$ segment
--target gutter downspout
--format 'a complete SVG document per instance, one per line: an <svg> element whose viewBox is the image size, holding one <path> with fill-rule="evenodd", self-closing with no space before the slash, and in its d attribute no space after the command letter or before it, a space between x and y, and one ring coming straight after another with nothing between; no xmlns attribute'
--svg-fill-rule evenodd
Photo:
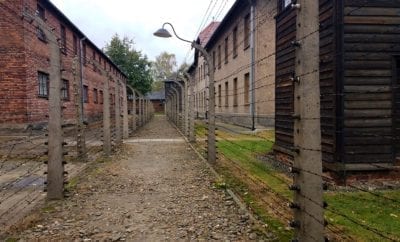
<svg viewBox="0 0 400 242"><path fill-rule="evenodd" d="M251 130L255 131L255 117L256 113L255 108L255 7L256 1L252 0L250 0L250 31L250 49L251 53L250 66L250 75L249 73L250 79L251 100L250 102L251 124Z"/></svg>

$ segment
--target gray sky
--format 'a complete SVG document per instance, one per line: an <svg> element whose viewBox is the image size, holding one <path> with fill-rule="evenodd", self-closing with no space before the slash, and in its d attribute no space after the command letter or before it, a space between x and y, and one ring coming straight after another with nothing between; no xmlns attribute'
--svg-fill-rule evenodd
<svg viewBox="0 0 400 242"><path fill-rule="evenodd" d="M111 38L117 32L121 37L126 36L135 40L135 49L141 51L145 54L152 60L163 51L175 54L177 58L178 65L182 63L190 50L190 45L175 38L164 39L153 36L153 32L160 28L164 22L171 22L174 26L177 33L181 37L190 40L195 39L196 34L203 21L203 28L209 24L213 19L221 20L229 9L233 4L234 0L127 0L51 0L61 11L99 47L102 48ZM191 54L186 62L191 63L193 60ZM166 28L172 33L169 27Z"/></svg>

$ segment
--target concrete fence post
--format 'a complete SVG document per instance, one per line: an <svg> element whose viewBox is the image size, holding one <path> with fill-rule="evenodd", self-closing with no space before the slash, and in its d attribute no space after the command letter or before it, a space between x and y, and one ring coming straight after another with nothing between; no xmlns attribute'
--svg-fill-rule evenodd
<svg viewBox="0 0 400 242"><path fill-rule="evenodd" d="M294 90L294 151L295 151L293 167L294 175L293 180L295 184L291 187L294 192L294 220L290 223L295 230L294 236L296 241L324 241L324 223L323 200L322 171L321 137L320 122L320 98L319 75L319 32L317 31L319 27L319 5L312 0L298 0L296 4L297 16L296 47L295 72L293 80Z"/></svg>
<svg viewBox="0 0 400 242"><path fill-rule="evenodd" d="M77 144L76 142L77 155L80 159L85 160L86 158L86 153L85 132L85 128L86 128L83 122L84 121L83 114L83 106L82 91L83 93L81 81L79 76L80 70L78 74L78 63L80 63L78 59L78 56L75 56L73 60L72 70L73 72L74 80L73 84L74 94L75 109L76 119L76 138Z"/></svg>
<svg viewBox="0 0 400 242"><path fill-rule="evenodd" d="M49 99L49 112L48 135L48 155L47 178L47 199L62 199L64 196L64 177L63 154L62 108L61 91L62 86L61 73L61 53L59 44L55 35L50 29L39 17L34 17L40 27L42 28L49 40L50 56L50 68L49 75L50 79L49 84L49 91L48 95Z"/></svg>
<svg viewBox="0 0 400 242"><path fill-rule="evenodd" d="M121 81L123 96L123 134L123 138L126 139L129 137L129 124L128 107L128 100L127 91L127 87L123 81Z"/></svg>
<svg viewBox="0 0 400 242"><path fill-rule="evenodd" d="M115 82L115 137L116 143L117 145L121 144L122 140L122 134L121 129L122 131L121 122L121 114L120 95L120 85L118 79L116 79Z"/></svg>

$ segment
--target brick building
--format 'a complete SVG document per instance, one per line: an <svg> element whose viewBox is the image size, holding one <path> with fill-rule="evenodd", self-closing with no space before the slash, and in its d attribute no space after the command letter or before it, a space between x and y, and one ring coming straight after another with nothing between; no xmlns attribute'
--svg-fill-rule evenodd
<svg viewBox="0 0 400 242"><path fill-rule="evenodd" d="M164 113L165 111L165 90L163 89L159 91L154 91L146 95L146 98L149 99L153 106L155 112L158 113Z"/></svg>
<svg viewBox="0 0 400 242"><path fill-rule="evenodd" d="M110 73L113 77L113 81L110 81L111 105L115 104L116 91L116 82L125 87L126 77L123 72L58 9L49 0L25 0L23 1L0 1L0 8L0 73L0 127L24 127L28 124L46 124L49 107L48 97L49 93L49 83L54 80L49 74L51 65L61 65L61 77L63 85L61 92L64 109L64 119L73 122L76 112L76 102L80 100L74 95L78 89L82 89L84 118L90 121L99 119L102 115L103 85L106 77L102 75L100 68ZM61 58L59 63L50 63L51 45L51 36L46 35L47 30L51 30L57 39L60 47ZM120 88L119 101L122 102L123 88Z"/></svg>
<svg viewBox="0 0 400 242"><path fill-rule="evenodd" d="M274 55L275 49L275 23L274 16L276 12L276 1L243 1L237 0L220 23L213 22L200 33L198 41L207 51L211 56L215 73L215 89L216 119L248 127L258 124L270 127L274 126L274 93L275 59ZM208 81L207 64L203 56L197 52L195 56L195 61L189 70L195 81L195 107L198 117L204 117L207 111ZM252 31L251 20L254 19L254 31ZM252 34L255 39L251 45ZM254 112L250 109L254 103ZM253 15L251 13L252 5L254 10ZM251 95L254 95L254 101L252 101ZM252 45L254 50L252 58ZM251 87L254 82L254 88Z"/></svg>

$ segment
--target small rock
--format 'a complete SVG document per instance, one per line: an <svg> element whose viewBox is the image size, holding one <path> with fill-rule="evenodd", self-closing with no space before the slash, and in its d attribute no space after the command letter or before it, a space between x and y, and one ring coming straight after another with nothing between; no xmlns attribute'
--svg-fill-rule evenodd
<svg viewBox="0 0 400 242"><path fill-rule="evenodd" d="M252 233L249 235L249 239L253 240L257 239L257 234L256 233Z"/></svg>

